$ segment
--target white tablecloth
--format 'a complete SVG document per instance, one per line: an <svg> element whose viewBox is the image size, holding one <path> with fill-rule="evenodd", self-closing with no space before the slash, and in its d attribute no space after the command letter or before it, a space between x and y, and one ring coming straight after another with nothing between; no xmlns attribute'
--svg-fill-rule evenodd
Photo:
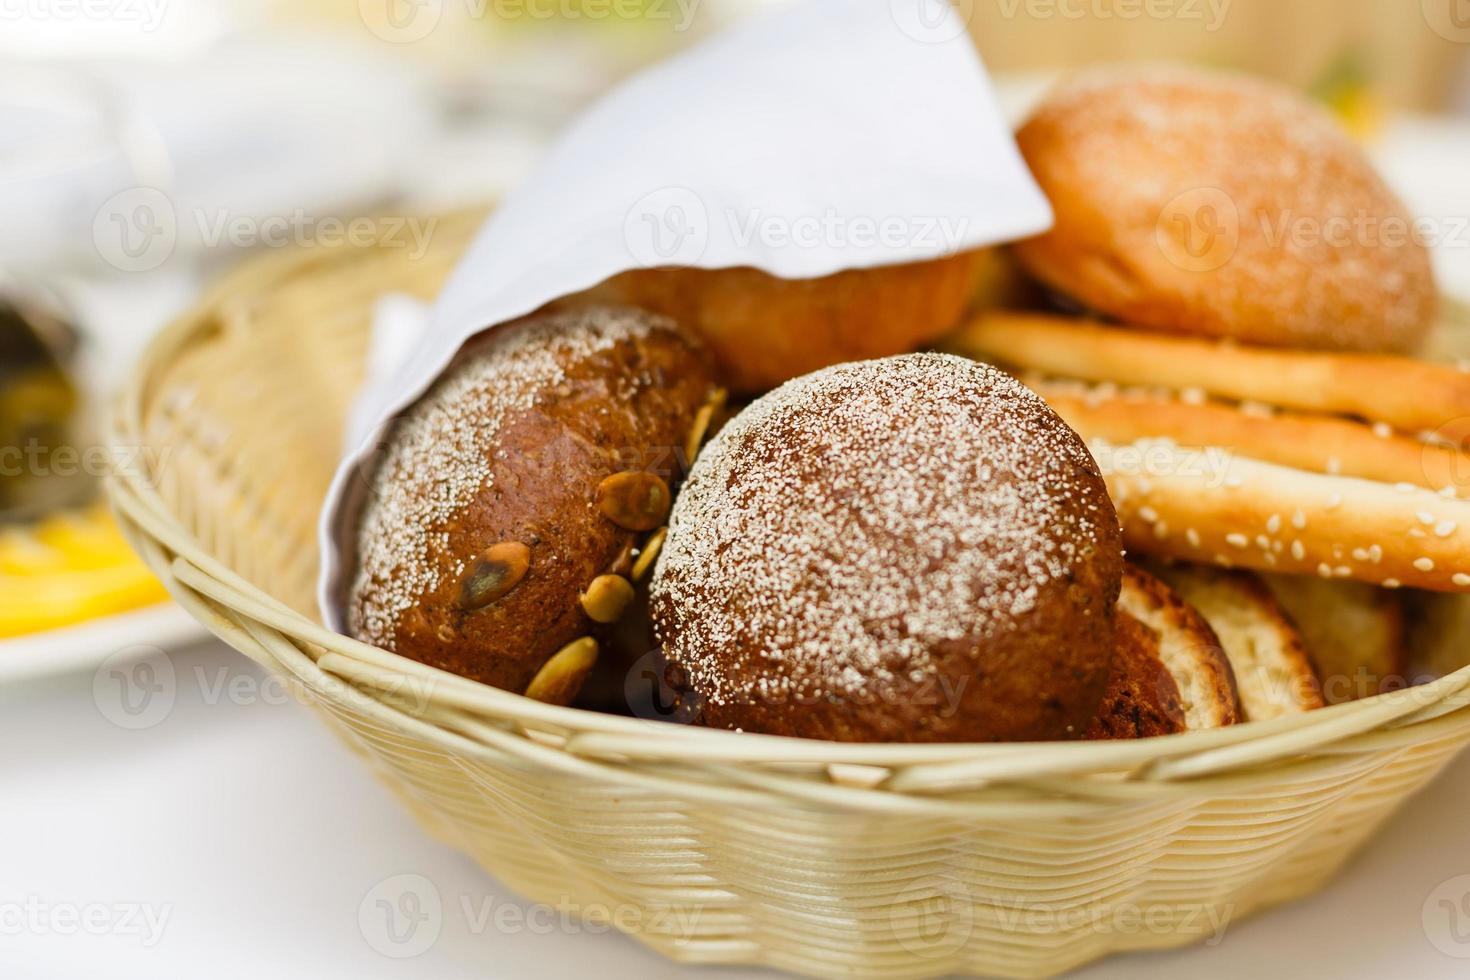
<svg viewBox="0 0 1470 980"><path fill-rule="evenodd" d="M88 672L0 687L0 976L10 979L93 977L406 978L664 977L697 976L728 980L766 974L737 970L689 970L664 961L625 937L579 925L553 909L529 909L466 858L426 836L353 755L307 710L288 700L244 658L215 643L170 656L175 694L143 715L121 715L111 679ZM1411 805L1328 891L1307 902L1231 925L1218 947L1119 958L1082 972L1088 980L1159 977L1166 980L1282 976L1463 978L1470 964L1470 953L1470 877L1470 832L1463 801L1470 796L1469 757ZM424 924L407 941L385 934L381 901ZM441 914L427 916L433 892Z"/></svg>

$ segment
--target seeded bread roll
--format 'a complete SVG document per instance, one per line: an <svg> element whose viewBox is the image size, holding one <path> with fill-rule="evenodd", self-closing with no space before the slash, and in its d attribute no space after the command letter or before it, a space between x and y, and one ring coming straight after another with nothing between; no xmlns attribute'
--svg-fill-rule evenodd
<svg viewBox="0 0 1470 980"><path fill-rule="evenodd" d="M1434 319L1436 292L1427 251L1414 234L1413 218L1330 115L1293 90L1259 80L1177 67L1093 72L1053 92L1018 133L1019 147L1056 212L1053 230L1016 246L1021 262L1042 281L1086 307L1141 327L1271 345L1369 351L1403 351L1421 343Z"/></svg>
<svg viewBox="0 0 1470 980"><path fill-rule="evenodd" d="M748 267L712 270L688 268L634 270L618 276L592 291L593 298L651 309L698 331L716 356L724 379L739 393L761 393L786 380L837 363L911 352L954 328L984 283L991 283L1000 275L993 250L962 252L934 260L867 269L847 270L815 279L785 280Z"/></svg>
<svg viewBox="0 0 1470 980"><path fill-rule="evenodd" d="M836 366L788 383L747 407L701 453L675 506L650 593L655 632L703 723L712 727L847 741L966 741L1056 739L1081 736L1095 715L1109 675L1122 560L1118 524L1096 465L1076 435L1034 395L999 371L964 358L921 354Z"/></svg>
<svg viewBox="0 0 1470 980"><path fill-rule="evenodd" d="M347 605L350 632L366 642L491 685L559 704L571 701L597 657L596 632L617 619L633 597L631 579L646 535L663 526L686 445L716 391L704 353L664 319L630 309L592 308L534 317L494 329L468 344L455 363L391 431L356 536L356 570Z"/></svg>

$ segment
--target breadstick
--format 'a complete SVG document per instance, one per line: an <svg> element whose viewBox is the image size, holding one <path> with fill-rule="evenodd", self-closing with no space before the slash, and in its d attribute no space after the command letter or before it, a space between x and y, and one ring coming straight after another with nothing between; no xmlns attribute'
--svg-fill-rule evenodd
<svg viewBox="0 0 1470 980"><path fill-rule="evenodd" d="M1384 423L1409 433L1431 433L1460 445L1470 439L1470 374L1451 366L1386 355L1280 350L1235 345L1212 340L1166 336L1082 320L1038 314L990 313L976 318L946 341L957 352L1019 368L1082 379L1183 390L1196 388L1229 400L1255 402L1304 411L1349 415Z"/></svg>
<svg viewBox="0 0 1470 980"><path fill-rule="evenodd" d="M1347 477L1315 474L1213 449L1183 449L1167 441L1142 441L1122 447L1095 438L1090 444L1106 479L1124 529L1125 545L1133 552L1219 565L1364 581L1392 588L1402 585L1439 591L1470 592L1470 504L1406 484L1392 485Z"/></svg>
<svg viewBox="0 0 1470 980"><path fill-rule="evenodd" d="M1027 385L1040 394L1064 420L1086 438L1100 437L1118 445L1149 438L1167 438L1180 445L1195 447L1217 446L1268 462L1319 473L1359 477L1389 483L1409 483L1432 490L1470 488L1470 455L1440 444L1427 443L1351 419L1286 411L1258 415L1219 401L1192 402L1163 395L1100 392L1079 383L1026 378Z"/></svg>

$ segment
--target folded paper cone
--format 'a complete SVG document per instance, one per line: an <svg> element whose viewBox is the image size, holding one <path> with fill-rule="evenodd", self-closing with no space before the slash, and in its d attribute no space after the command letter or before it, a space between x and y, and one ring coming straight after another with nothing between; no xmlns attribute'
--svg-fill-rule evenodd
<svg viewBox="0 0 1470 980"><path fill-rule="evenodd" d="M381 377L370 379L352 416L347 449L322 510L320 533L323 558L319 594L325 622L340 630L342 589L355 563L350 539L371 467L393 419L424 392L470 336L632 270L676 266L710 269L747 268L784 279L806 279L940 258L1040 233L1050 226L1051 209L1026 169L961 21L943 0L851 5L809 0L759 17L619 86L572 126L531 179L505 200L480 233L442 293L418 345Z"/></svg>

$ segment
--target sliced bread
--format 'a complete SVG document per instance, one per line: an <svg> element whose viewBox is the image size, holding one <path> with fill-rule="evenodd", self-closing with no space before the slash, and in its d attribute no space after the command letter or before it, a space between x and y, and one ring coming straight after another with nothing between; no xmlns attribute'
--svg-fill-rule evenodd
<svg viewBox="0 0 1470 980"><path fill-rule="evenodd" d="M1404 605L1401 594L1359 582L1272 574L1262 578L1293 621L1317 669L1325 702L1335 704L1402 688L1406 684L1407 654Z"/></svg>
<svg viewBox="0 0 1470 980"><path fill-rule="evenodd" d="M1206 619L1163 582L1131 564L1125 568L1118 610L1118 641L1108 693L1088 737L1097 738L1134 738L1230 725L1239 720L1238 700L1231 667Z"/></svg>
<svg viewBox="0 0 1470 980"><path fill-rule="evenodd" d="M1180 563L1172 564L1159 563L1148 567L1196 608L1214 630L1235 674L1243 721L1259 721L1320 708L1325 704L1312 660L1291 620L1260 577L1251 572Z"/></svg>

